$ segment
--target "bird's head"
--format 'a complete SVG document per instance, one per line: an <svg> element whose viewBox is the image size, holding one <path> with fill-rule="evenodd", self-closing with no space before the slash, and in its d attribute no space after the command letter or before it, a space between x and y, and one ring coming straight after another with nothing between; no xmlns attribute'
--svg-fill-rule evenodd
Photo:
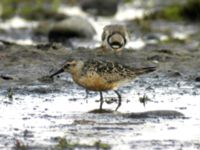
<svg viewBox="0 0 200 150"><path fill-rule="evenodd" d="M83 61L79 60L70 60L66 62L65 62L63 66L61 68L51 75L50 76L50 77L54 77L54 76L64 72L68 72L73 74L74 73L80 70L83 64Z"/></svg>
<svg viewBox="0 0 200 150"><path fill-rule="evenodd" d="M107 25L106 27L105 25L102 35L102 46L107 49L110 49L115 51L119 51L123 50L123 49L127 43L127 42L129 39L129 34L125 26L121 25Z"/></svg>

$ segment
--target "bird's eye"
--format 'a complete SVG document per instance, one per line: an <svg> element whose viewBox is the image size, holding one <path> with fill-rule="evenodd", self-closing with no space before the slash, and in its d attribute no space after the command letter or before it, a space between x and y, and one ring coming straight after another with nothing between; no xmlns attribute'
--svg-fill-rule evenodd
<svg viewBox="0 0 200 150"><path fill-rule="evenodd" d="M66 64L65 67L65 68L69 68L70 66L70 64Z"/></svg>

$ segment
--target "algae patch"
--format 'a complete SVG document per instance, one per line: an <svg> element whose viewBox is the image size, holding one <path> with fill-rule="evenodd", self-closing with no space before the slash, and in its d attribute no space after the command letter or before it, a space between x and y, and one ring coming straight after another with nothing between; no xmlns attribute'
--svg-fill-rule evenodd
<svg viewBox="0 0 200 150"><path fill-rule="evenodd" d="M78 148L79 149L85 148L88 149L105 150L107 150L111 149L111 146L109 144L101 142L102 141L97 141L92 144L93 145L85 144L75 143L71 141L66 139L67 138L59 138L58 143L55 147L55 150L64 150L66 149L73 150Z"/></svg>

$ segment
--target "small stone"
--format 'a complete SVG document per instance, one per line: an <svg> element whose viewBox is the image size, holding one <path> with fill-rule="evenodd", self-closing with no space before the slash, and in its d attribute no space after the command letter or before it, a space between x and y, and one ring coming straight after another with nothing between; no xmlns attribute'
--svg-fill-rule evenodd
<svg viewBox="0 0 200 150"><path fill-rule="evenodd" d="M200 76L198 77L196 77L195 80L196 82L200 82Z"/></svg>
<svg viewBox="0 0 200 150"><path fill-rule="evenodd" d="M96 33L95 29L93 27L87 19L79 17L75 16L77 17L71 17L61 21L55 24L50 30L48 34L49 41L52 42L62 42L62 43L67 41L68 39L73 38L81 38L92 39L93 37Z"/></svg>

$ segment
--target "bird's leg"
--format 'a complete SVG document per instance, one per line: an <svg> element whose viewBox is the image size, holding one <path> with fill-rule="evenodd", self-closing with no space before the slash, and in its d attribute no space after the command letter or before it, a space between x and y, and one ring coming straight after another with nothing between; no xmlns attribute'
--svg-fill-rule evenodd
<svg viewBox="0 0 200 150"><path fill-rule="evenodd" d="M88 98L89 92L86 88L85 93L86 93L85 98L85 99Z"/></svg>
<svg viewBox="0 0 200 150"><path fill-rule="evenodd" d="M86 101L87 103L88 101L87 100L89 96L88 97L89 93L89 92L86 88L85 92L86 94L84 98Z"/></svg>
<svg viewBox="0 0 200 150"><path fill-rule="evenodd" d="M103 100L103 94L100 90L100 110L102 110L102 106L104 101Z"/></svg>
<svg viewBox="0 0 200 150"><path fill-rule="evenodd" d="M115 110L116 112L118 109L121 105L121 96L117 90L115 90L113 91L117 94L118 98L118 104Z"/></svg>

